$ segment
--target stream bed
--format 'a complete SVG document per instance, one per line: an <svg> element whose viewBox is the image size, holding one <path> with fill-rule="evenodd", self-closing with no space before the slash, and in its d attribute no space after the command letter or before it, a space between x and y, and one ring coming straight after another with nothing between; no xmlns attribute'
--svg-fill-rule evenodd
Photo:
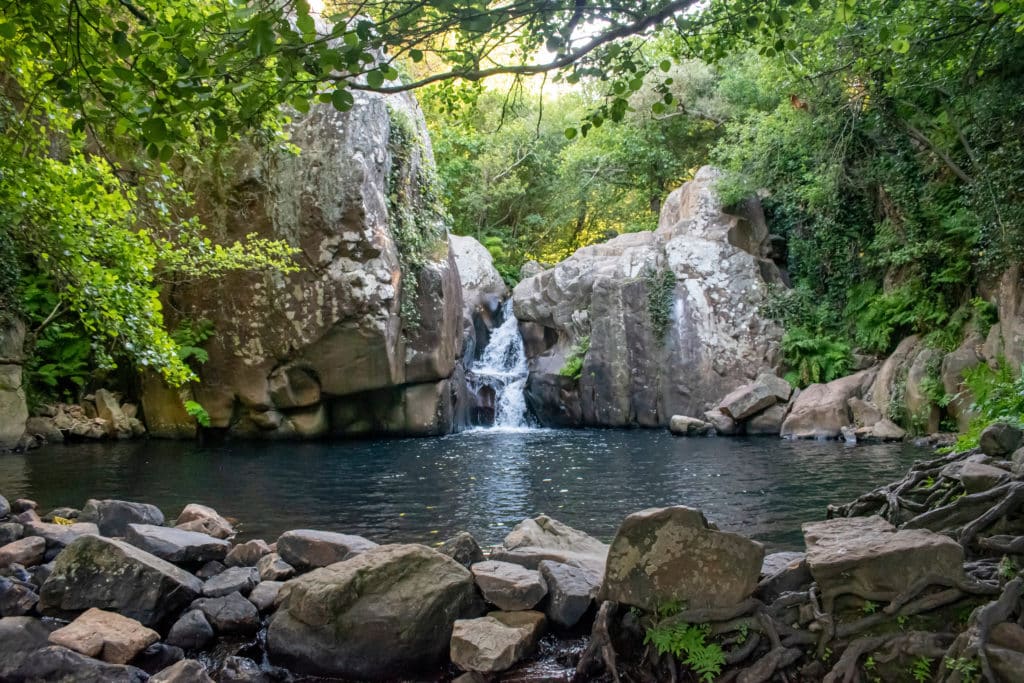
<svg viewBox="0 0 1024 683"><path fill-rule="evenodd" d="M648 507L681 504L697 507L724 530L741 532L765 543L769 551L802 549L801 522L824 519L827 503L847 501L903 474L914 460L930 457L930 451L907 444L848 446L839 442L798 442L767 438L678 438L663 430L521 430L481 429L438 438L306 443L232 443L207 449L189 442L146 441L48 446L27 454L0 455L0 493L10 500L22 497L36 499L43 511L59 506L81 507L87 498L120 498L157 504L171 521L187 502L203 503L239 520L240 539L262 538L270 542L286 529L312 528L358 534L378 542L440 542L459 531L468 529L482 544L496 544L522 519L544 513L609 542L625 514Z"/></svg>

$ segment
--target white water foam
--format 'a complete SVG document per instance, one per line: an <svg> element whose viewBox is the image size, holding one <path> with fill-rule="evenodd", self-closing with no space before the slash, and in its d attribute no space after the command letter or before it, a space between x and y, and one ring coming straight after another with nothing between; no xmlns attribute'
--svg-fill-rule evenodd
<svg viewBox="0 0 1024 683"><path fill-rule="evenodd" d="M492 332L489 342L481 356L470 368L468 378L473 389L478 392L483 387L490 387L495 393L495 412L494 427L513 430L527 429L531 427L527 410L524 391L528 370L523 341L519 332L518 323L512 311L512 302L510 298L503 306L503 323Z"/></svg>

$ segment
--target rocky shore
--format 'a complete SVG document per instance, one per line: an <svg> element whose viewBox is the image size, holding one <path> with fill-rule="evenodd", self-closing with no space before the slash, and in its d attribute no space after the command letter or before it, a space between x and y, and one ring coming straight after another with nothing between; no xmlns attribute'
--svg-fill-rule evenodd
<svg viewBox="0 0 1024 683"><path fill-rule="evenodd" d="M81 509L60 508L41 514L32 500L0 501L0 681L376 681L403 680L514 681L853 681L857 680L1020 681L1024 667L1024 583L1019 566L1024 550L1024 443L1021 431L998 424L987 431L980 450L917 463L905 478L828 510L830 519L803 525L806 553L767 554L759 542L720 530L698 510L682 506L642 510L625 518L610 546L544 515L523 521L496 547L483 549L465 532L435 547L416 544L379 545L360 536L306 529L288 531L275 540L235 542L235 523L203 505L189 504L170 522L156 506L130 501L88 500Z"/></svg>

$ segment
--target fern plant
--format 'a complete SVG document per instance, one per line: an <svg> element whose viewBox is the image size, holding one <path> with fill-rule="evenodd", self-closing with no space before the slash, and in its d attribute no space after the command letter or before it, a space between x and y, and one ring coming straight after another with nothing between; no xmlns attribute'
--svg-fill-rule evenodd
<svg viewBox="0 0 1024 683"><path fill-rule="evenodd" d="M852 352L848 344L836 338L811 332L805 328L797 327L786 331L782 341L782 350L785 363L790 370L785 377L787 381L802 388L814 383L829 382L847 374L853 366Z"/></svg>
<svg viewBox="0 0 1024 683"><path fill-rule="evenodd" d="M922 655L914 660L911 667L911 676L916 683L925 683L931 679L932 659Z"/></svg>
<svg viewBox="0 0 1024 683"><path fill-rule="evenodd" d="M724 652L718 644L705 642L710 629L707 625L694 625L683 623L672 623L648 628L645 635L644 644L652 644L659 655L670 654L680 660L696 674L701 682L712 683L719 676L726 661Z"/></svg>
<svg viewBox="0 0 1024 683"><path fill-rule="evenodd" d="M564 365L559 371L559 375L572 379L577 380L582 376L583 361L590 347L590 335L581 338L572 348L566 357Z"/></svg>

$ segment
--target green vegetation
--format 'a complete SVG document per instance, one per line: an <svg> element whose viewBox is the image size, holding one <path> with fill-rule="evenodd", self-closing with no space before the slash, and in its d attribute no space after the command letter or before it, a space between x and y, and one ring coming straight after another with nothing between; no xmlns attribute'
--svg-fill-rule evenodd
<svg viewBox="0 0 1024 683"><path fill-rule="evenodd" d="M1020 376L1015 376L1007 363L1004 361L999 364L999 369L994 370L984 363L964 371L964 383L974 400L971 408L975 413L966 432L959 436L954 448L957 452L977 447L983 429L994 422L1005 422L1024 428L1024 368Z"/></svg>
<svg viewBox="0 0 1024 683"><path fill-rule="evenodd" d="M813 383L828 382L848 374L853 364L852 354L849 345L843 340L827 336L813 334L801 327L793 327L786 330L782 343L782 350L788 366L793 369L785 374L785 379L792 384L801 388Z"/></svg>
<svg viewBox="0 0 1024 683"><path fill-rule="evenodd" d="M578 380L582 375L583 362L590 347L590 336L584 336L574 344L566 358L563 366L559 371L559 375L575 380Z"/></svg>
<svg viewBox="0 0 1024 683"><path fill-rule="evenodd" d="M670 654L678 659L692 670L699 680L710 683L716 679L725 664L725 654L717 643L707 641L709 630L708 625L694 625L683 623L674 623L667 625L659 625L648 628L645 634L644 645L653 645L659 655Z"/></svg>
<svg viewBox="0 0 1024 683"><path fill-rule="evenodd" d="M923 655L914 660L910 672L913 680L919 683L925 683L931 679L932 673L933 660Z"/></svg>
<svg viewBox="0 0 1024 683"><path fill-rule="evenodd" d="M672 307L675 297L674 292L676 284L676 278L671 269L667 268L661 271L649 270L643 275L647 290L648 310L655 338L659 340L663 340L671 321Z"/></svg>

